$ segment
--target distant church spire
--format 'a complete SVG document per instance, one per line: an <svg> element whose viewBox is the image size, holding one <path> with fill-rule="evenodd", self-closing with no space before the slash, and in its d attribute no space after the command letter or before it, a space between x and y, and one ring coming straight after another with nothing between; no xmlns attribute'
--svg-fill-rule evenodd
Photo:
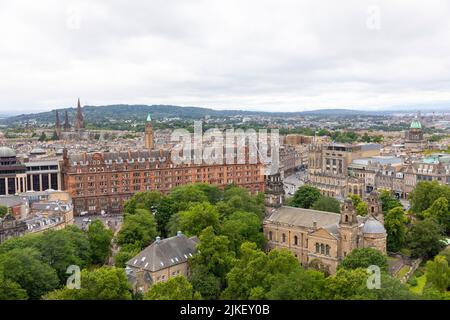
<svg viewBox="0 0 450 320"><path fill-rule="evenodd" d="M78 97L77 110L75 122L75 130L78 131L83 129L84 127L84 120L83 115L81 109L80 99Z"/></svg>
<svg viewBox="0 0 450 320"><path fill-rule="evenodd" d="M64 130L65 131L69 131L70 129L70 125L68 115L68 113L66 109L65 114Z"/></svg>
<svg viewBox="0 0 450 320"><path fill-rule="evenodd" d="M55 128L56 133L59 139L61 136L61 126L59 114L58 110L56 110Z"/></svg>

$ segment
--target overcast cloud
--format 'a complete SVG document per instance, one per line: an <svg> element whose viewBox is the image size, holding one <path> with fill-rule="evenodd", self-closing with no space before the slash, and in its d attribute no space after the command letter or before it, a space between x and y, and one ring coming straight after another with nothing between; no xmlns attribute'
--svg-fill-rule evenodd
<svg viewBox="0 0 450 320"><path fill-rule="evenodd" d="M0 106L2 112L35 111L74 106L77 98L81 98L83 104L98 105L122 103L193 105L219 109L228 108L275 111L296 111L321 108L374 108L396 105L443 103L450 101L450 1L372 0L337 1L193 0L109 0L63 1L59 0L15 1L0 0Z"/></svg>

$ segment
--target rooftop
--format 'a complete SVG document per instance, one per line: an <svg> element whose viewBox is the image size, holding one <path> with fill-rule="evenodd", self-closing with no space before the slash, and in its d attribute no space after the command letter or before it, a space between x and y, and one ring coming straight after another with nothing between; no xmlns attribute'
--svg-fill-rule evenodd
<svg viewBox="0 0 450 320"><path fill-rule="evenodd" d="M185 262L195 254L198 240L196 237L189 238L182 234L169 238L157 240L147 247L136 256L134 257L126 263L127 266L146 270L154 272Z"/></svg>

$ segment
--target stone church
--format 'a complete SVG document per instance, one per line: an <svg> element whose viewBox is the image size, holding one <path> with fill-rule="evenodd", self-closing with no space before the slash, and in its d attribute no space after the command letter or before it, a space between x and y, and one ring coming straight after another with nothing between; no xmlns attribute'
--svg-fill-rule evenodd
<svg viewBox="0 0 450 320"><path fill-rule="evenodd" d="M355 248L373 247L386 255L386 233L381 205L376 192L372 192L368 199L368 212L366 216L358 216L351 200L347 199L342 205L340 214L328 212L284 206L273 209L270 215L264 221L263 229L267 242L268 249L279 248L285 248L291 251L298 259L301 264L306 267L313 263L317 264L332 274L334 274L340 261Z"/></svg>

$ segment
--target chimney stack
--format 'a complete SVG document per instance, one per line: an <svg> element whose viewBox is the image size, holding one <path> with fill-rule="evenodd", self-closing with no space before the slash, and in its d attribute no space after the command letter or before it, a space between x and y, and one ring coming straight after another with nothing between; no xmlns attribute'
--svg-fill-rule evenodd
<svg viewBox="0 0 450 320"><path fill-rule="evenodd" d="M313 228L316 229L317 229L317 222L315 221L313 221Z"/></svg>
<svg viewBox="0 0 450 320"><path fill-rule="evenodd" d="M156 242L157 244L160 243L161 239L161 237L159 236L156 237Z"/></svg>

